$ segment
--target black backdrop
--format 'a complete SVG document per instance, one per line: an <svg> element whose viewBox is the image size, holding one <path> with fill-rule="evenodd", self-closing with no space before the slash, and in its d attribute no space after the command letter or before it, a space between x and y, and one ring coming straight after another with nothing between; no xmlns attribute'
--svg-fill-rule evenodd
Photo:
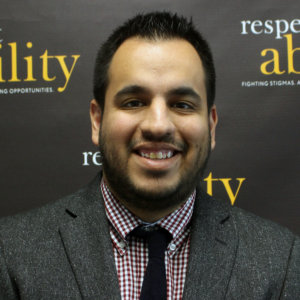
<svg viewBox="0 0 300 300"><path fill-rule="evenodd" d="M91 143L88 111L92 93L92 73L95 55L99 45L117 25L137 13L155 10L168 10L192 17L197 26L210 43L214 54L217 72L217 105L220 119L217 131L217 146L211 157L202 187L214 195L261 216L278 222L300 234L300 204L298 200L299 162L299 142L300 40L300 1L267 0L239 1L196 0L108 1L99 0L1 1L0 5L0 139L1 143L0 170L0 216L12 214L44 204L74 191L88 182L97 173L99 161L97 150Z"/></svg>

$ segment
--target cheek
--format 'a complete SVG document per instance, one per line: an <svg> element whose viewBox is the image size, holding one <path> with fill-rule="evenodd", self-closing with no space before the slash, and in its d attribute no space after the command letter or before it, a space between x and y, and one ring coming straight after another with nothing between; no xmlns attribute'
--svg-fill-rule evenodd
<svg viewBox="0 0 300 300"><path fill-rule="evenodd" d="M191 146L197 148L201 147L203 143L207 140L208 136L208 122L203 120L199 121L198 119L197 121L181 123L183 124L181 132L182 136L187 143Z"/></svg>
<svg viewBox="0 0 300 300"><path fill-rule="evenodd" d="M109 140L119 144L126 143L131 138L135 131L137 126L135 119L125 114L116 114L110 116L104 120L103 119L102 129Z"/></svg>

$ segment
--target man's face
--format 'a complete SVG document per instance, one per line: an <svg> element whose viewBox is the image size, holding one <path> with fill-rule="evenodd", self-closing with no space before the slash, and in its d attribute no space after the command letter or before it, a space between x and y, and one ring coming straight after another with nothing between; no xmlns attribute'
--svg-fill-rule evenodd
<svg viewBox="0 0 300 300"><path fill-rule="evenodd" d="M114 194L123 202L144 209L155 210L180 205L192 191L199 180L210 151L215 146L215 128L217 121L217 116L215 106L208 114L204 73L202 62L193 46L185 40L178 39L151 41L139 38L132 38L125 41L118 49L113 57L109 70L109 83L107 88L103 116L95 99L91 103L92 133L93 142L100 146L103 158L103 172L104 178Z"/></svg>

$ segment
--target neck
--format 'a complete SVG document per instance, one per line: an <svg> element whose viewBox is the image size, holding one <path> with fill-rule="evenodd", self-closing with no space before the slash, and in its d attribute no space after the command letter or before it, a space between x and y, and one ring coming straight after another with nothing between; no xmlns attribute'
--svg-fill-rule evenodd
<svg viewBox="0 0 300 300"><path fill-rule="evenodd" d="M175 206L165 208L165 209L152 210L148 210L136 207L129 203L118 198L121 204L125 206L130 212L143 221L149 223L153 223L161 219L170 214L181 206L183 203L180 204Z"/></svg>

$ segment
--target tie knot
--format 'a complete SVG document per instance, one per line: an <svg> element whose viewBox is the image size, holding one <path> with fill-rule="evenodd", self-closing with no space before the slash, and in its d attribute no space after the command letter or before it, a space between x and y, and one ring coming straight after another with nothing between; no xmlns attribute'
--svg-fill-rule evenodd
<svg viewBox="0 0 300 300"><path fill-rule="evenodd" d="M149 257L162 257L164 256L164 252L166 249L172 237L172 235L165 229L159 226L153 226L141 227L142 226L135 228L131 233L131 235L140 238L144 239L148 242Z"/></svg>

